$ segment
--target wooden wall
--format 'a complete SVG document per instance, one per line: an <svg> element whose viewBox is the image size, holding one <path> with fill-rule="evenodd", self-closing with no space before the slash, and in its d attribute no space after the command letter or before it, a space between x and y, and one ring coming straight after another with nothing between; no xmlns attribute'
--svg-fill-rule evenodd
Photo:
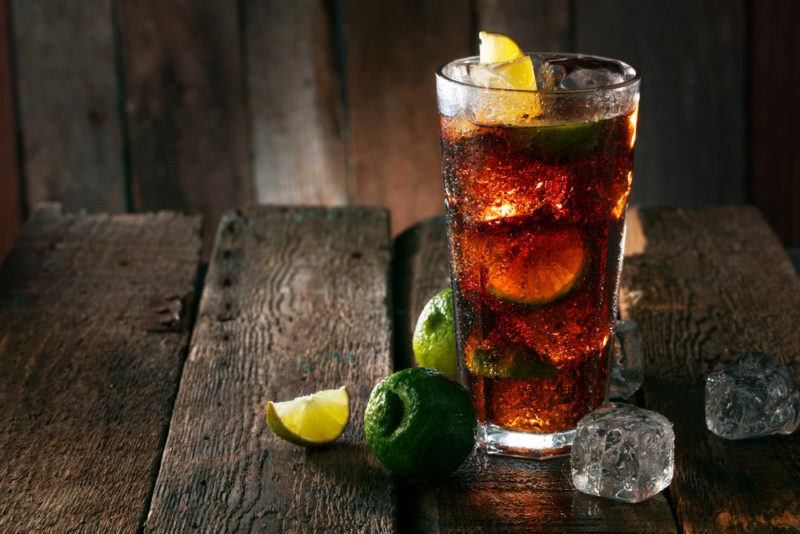
<svg viewBox="0 0 800 534"><path fill-rule="evenodd" d="M0 0L0 262L10 248L21 226L23 217L23 205L20 187L21 183L17 155L16 113L14 108L12 55L10 48L11 37L10 33L11 27L8 15L7 0Z"/></svg>
<svg viewBox="0 0 800 534"><path fill-rule="evenodd" d="M248 203L365 204L390 206L394 234L442 209L433 70L444 61L476 52L478 28L511 33L528 49L575 50L623 58L641 69L643 82L633 201L641 204L693 205L753 202L759 206L787 244L800 245L800 168L792 81L800 76L800 53L795 27L800 21L800 10L792 0L405 0L81 0L0 0L0 257L5 252L25 213L40 200L61 200L69 210L132 211L175 209L204 215L207 247L221 212Z"/></svg>

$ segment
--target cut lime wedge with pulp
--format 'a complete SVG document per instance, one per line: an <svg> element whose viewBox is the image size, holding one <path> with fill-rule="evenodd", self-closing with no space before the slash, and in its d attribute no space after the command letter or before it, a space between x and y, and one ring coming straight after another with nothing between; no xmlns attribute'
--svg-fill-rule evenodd
<svg viewBox="0 0 800 534"><path fill-rule="evenodd" d="M509 37L503 34L485 31L479 31L480 47L480 63L485 64L509 62L523 56L524 54L520 47Z"/></svg>
<svg viewBox="0 0 800 534"><path fill-rule="evenodd" d="M349 420L349 394L345 386L338 389L325 390L284 402L276 402L268 401L266 411L267 421L270 427L276 435L294 444L301 446L312 446L326 444L332 442L341 436Z"/></svg>

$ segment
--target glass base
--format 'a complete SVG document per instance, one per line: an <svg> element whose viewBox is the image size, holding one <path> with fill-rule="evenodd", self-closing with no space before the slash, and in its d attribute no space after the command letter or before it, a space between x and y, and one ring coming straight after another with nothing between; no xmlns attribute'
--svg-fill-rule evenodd
<svg viewBox="0 0 800 534"><path fill-rule="evenodd" d="M477 448L487 454L509 456L541 460L564 456L569 454L576 433L575 429L549 434L529 433L509 430L497 425L479 423L476 434Z"/></svg>

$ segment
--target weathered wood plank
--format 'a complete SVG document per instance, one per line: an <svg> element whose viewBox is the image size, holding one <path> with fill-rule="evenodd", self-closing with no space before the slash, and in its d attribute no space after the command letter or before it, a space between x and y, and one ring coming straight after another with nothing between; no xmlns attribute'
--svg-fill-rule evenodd
<svg viewBox="0 0 800 534"><path fill-rule="evenodd" d="M571 51L571 24L569 0L478 0L476 7L478 22L478 29L504 33L510 36L526 51Z"/></svg>
<svg viewBox="0 0 800 534"><path fill-rule="evenodd" d="M444 62L469 55L478 41L470 33L470 2L463 0L444 2L397 2L386 0L347 0L344 5L344 27L346 43L346 79L347 101L349 193L352 202L387 206L391 210L393 233L397 234L415 222L444 211L436 108L435 69Z"/></svg>
<svg viewBox="0 0 800 534"><path fill-rule="evenodd" d="M800 246L800 153L797 149L797 126L800 122L800 112L796 105L796 89L800 81L800 36L797 31L800 21L800 3L789 0L762 0L750 3L750 62L749 85L750 137L750 169L749 200L755 203L787 246Z"/></svg>
<svg viewBox="0 0 800 534"><path fill-rule="evenodd" d="M665 496L659 495L639 505L627 505L584 495L574 490L570 480L568 459L564 458L543 462L494 457L474 453L467 463L449 478L438 483L404 484L401 488L401 511L411 531L438 532L552 532L597 531L620 532L675 532L675 524ZM401 290L396 290L396 299L400 307L394 317L398 333L396 347L410 359L410 338L416 318L429 297L449 284L449 276L444 219L436 218L415 227L396 239L394 275L396 287L408 289L404 297Z"/></svg>
<svg viewBox="0 0 800 534"><path fill-rule="evenodd" d="M237 4L222 0L203 0L164 2L157 0L119 0L118 6L124 63L130 149L132 203L135 210L175 209L204 215L203 235L206 257L210 251L217 222L224 211L252 202L252 186L248 159L245 103Z"/></svg>
<svg viewBox="0 0 800 534"><path fill-rule="evenodd" d="M645 371L644 397L648 406L666 415L675 424L676 446L676 471L669 493L684 532L753 529L800 528L800 434L730 442L714 436L705 428L703 385L707 373L745 351L762 351L774 354L788 364L796 380L800 378L800 281L778 240L754 207L674 210L642 210L640 216L646 243L644 253L626 258L623 274L623 294L628 303L626 314L639 321L642 331Z"/></svg>
<svg viewBox="0 0 800 534"><path fill-rule="evenodd" d="M340 532L353 529L383 533L395 528L394 493L390 477L365 447L362 425L363 411L374 382L391 372L391 332L388 279L389 257L388 215L378 209L264 208L225 216L219 228L190 351L173 414L173 418L146 528L153 531L183 531L195 525L210 532L243 530ZM265 426L264 410L267 399L282 400L345 384L351 392L351 421L342 438L328 448L305 451L279 439Z"/></svg>
<svg viewBox="0 0 800 534"><path fill-rule="evenodd" d="M116 72L111 0L33 2L26 0L11 0L19 118L24 157L21 163L26 181L25 191L29 208L42 201L60 201L68 210L125 211L127 204L122 137L118 106L118 86Z"/></svg>
<svg viewBox="0 0 800 534"><path fill-rule="evenodd" d="M9 17L9 6L7 0L0 0L0 265L10 248L22 224L22 211L17 153L17 134L16 115L14 103L14 83L11 52L11 27Z"/></svg>
<svg viewBox="0 0 800 534"><path fill-rule="evenodd" d="M342 118L341 74L334 40L334 1L306 0L291 2L280 0L247 0L243 2L247 59L247 85L253 146L254 176L257 200L264 203L315 204L335 205L347 203L347 186L345 178L344 137Z"/></svg>
<svg viewBox="0 0 800 534"><path fill-rule="evenodd" d="M632 202L644 205L705 205L743 202L745 198L745 46L745 9L743 0L720 2L713 0L678 0L667 2L643 2L635 0L575 0L575 22L576 50L623 59L638 68L642 76L642 92L636 153Z"/></svg>
<svg viewBox="0 0 800 534"><path fill-rule="evenodd" d="M192 297L199 259L199 218L167 213L146 215L86 216L62 215L53 207L35 212L0 270L0 496L0 532L76 531L99 532L134 531L142 522L153 485L188 340L187 330L147 332L144 325L151 298Z"/></svg>

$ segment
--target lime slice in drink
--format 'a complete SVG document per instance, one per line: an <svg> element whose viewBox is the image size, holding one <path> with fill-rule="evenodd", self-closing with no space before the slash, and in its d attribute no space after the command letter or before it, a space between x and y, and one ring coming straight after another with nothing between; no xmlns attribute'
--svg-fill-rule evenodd
<svg viewBox="0 0 800 534"><path fill-rule="evenodd" d="M609 136L613 139L613 123L608 120L549 125L539 125L509 129L505 134L510 143L518 149L533 157L546 161L556 161L561 163L594 157L604 147Z"/></svg>
<svg viewBox="0 0 800 534"><path fill-rule="evenodd" d="M326 444L332 442L341 436L349 419L349 394L345 386L338 389L325 390L284 402L276 402L268 401L266 411L267 421L270 427L276 435L294 444L305 447Z"/></svg>
<svg viewBox="0 0 800 534"><path fill-rule="evenodd" d="M557 375L558 370L555 365L532 352L528 352L515 346L497 347L488 347L485 342L473 347L468 341L465 351L465 367L474 375L489 378L520 379L528 379L538 377L551 377Z"/></svg>
<svg viewBox="0 0 800 534"><path fill-rule="evenodd" d="M505 301L527 305L541 305L553 302L569 293L583 277L586 261L586 253L582 238L577 229L567 229L555 232L526 234L512 240L499 240L492 248L495 259L487 267L487 276L486 289L495 296Z"/></svg>

